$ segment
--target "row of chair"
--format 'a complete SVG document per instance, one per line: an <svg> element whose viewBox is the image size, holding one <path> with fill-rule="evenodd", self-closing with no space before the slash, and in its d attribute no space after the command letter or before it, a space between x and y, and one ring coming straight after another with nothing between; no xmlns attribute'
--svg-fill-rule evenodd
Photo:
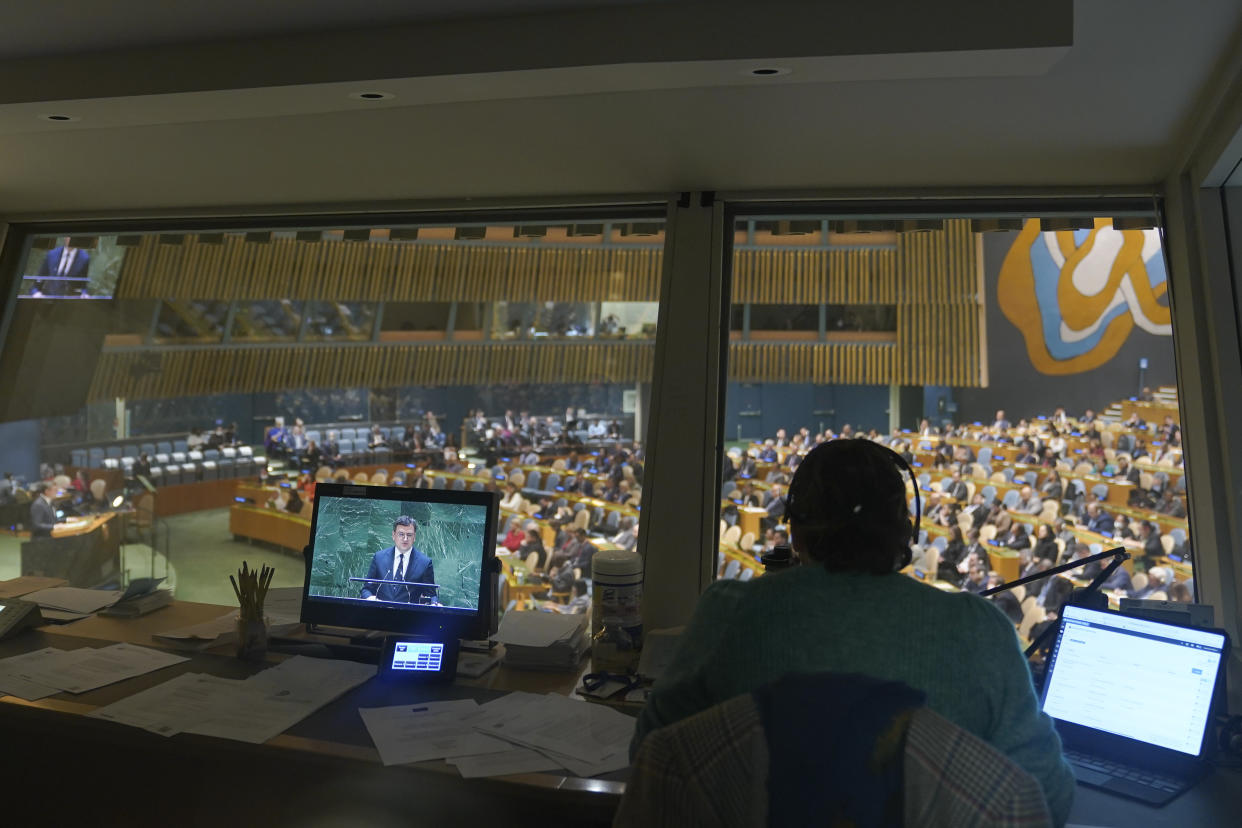
<svg viewBox="0 0 1242 828"><path fill-rule="evenodd" d="M151 464L149 479L155 486L163 486L192 483L201 481L253 476L266 466L267 458L262 455L256 455L250 446L203 450L175 451L168 453L158 451L149 456ZM103 468L121 469L127 478L132 476L135 458L123 457L119 459L105 458Z"/></svg>

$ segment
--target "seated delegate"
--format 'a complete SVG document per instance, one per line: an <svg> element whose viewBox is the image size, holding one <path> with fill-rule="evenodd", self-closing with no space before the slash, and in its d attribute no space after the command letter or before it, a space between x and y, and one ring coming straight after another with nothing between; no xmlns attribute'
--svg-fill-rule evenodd
<svg viewBox="0 0 1242 828"><path fill-rule="evenodd" d="M903 682L926 694L928 707L993 745L1039 780L1055 824L1066 822L1076 784L1049 718L1040 712L1028 669L1011 621L987 601L964 593L946 593L898 574L910 559L911 522L904 481L891 452L868 440L835 440L814 448L796 470L786 502L794 549L805 564L750 581L718 580L702 596L669 670L654 688L637 724L632 754L648 732L680 720L788 674L828 672L853 673Z"/></svg>

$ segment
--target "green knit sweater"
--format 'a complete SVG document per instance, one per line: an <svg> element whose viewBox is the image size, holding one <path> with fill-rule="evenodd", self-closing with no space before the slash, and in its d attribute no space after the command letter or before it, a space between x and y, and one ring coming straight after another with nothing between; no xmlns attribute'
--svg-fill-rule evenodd
<svg viewBox="0 0 1242 828"><path fill-rule="evenodd" d="M967 593L946 593L899 574L881 576L835 573L814 565L798 567L748 582L718 581L703 594L668 673L657 683L639 719L632 751L647 732L674 722L790 673L843 672L901 681L926 693L929 707L996 747L1040 781L1055 825L1065 823L1076 785L1049 717L1039 711L1030 676L1011 622L989 602Z"/></svg>

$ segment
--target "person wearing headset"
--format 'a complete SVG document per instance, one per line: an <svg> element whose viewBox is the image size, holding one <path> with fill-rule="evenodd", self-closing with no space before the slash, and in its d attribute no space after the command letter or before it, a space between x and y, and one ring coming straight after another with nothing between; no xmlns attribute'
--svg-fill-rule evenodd
<svg viewBox="0 0 1242 828"><path fill-rule="evenodd" d="M928 707L998 749L1040 782L1054 824L1064 825L1072 803L1075 782L1050 719L1040 711L1028 668L1012 622L987 600L964 593L947 593L898 573L911 560L910 541L919 518L911 522L900 456L872 441L839 439L822 444L807 454L789 485L787 508L793 550L804 564L748 581L718 580L703 593L671 665L653 689L639 718L631 748L632 757L646 734L790 674L856 674L903 683L925 694Z"/></svg>

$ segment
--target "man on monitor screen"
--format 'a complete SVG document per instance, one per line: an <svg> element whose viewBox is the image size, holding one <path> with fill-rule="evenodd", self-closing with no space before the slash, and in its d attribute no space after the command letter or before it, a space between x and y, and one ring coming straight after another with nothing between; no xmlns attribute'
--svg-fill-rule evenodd
<svg viewBox="0 0 1242 828"><path fill-rule="evenodd" d="M417 529L416 521L406 514L395 518L393 530L393 546L376 551L366 578L384 581L399 581L404 583L378 583L371 581L365 581L359 597L366 599L408 603L436 603L437 593L435 583L432 560L413 547Z"/></svg>

